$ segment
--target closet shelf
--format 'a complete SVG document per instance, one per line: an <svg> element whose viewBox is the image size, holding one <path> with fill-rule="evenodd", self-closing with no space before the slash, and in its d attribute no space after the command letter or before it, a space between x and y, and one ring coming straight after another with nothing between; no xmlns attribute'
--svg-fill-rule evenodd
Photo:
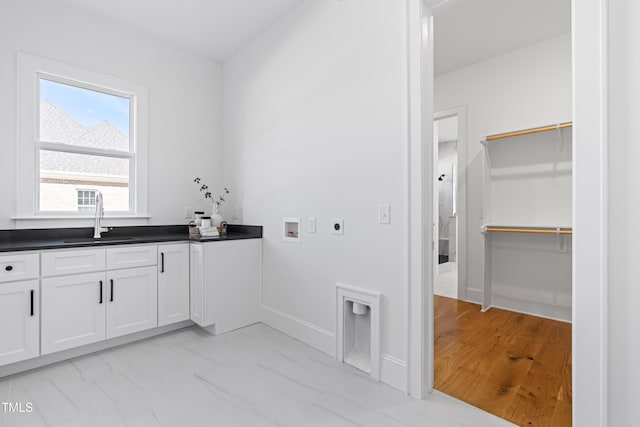
<svg viewBox="0 0 640 427"><path fill-rule="evenodd" d="M485 138L482 142L487 142L500 139L513 137L531 134L549 131L572 127L572 122L567 122L554 125L550 125L546 126L523 130L515 131L487 136Z"/></svg>
<svg viewBox="0 0 640 427"><path fill-rule="evenodd" d="M568 226L528 226L484 225L481 227L483 233L521 233L544 234L555 234L572 235L572 228Z"/></svg>

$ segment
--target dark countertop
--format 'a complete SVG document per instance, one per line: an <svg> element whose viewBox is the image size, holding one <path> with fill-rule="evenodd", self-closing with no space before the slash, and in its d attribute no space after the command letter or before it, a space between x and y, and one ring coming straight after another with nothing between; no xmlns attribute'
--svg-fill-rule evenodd
<svg viewBox="0 0 640 427"><path fill-rule="evenodd" d="M78 228L24 229L8 230L0 230L0 252L21 251L86 247L100 247L114 245L150 243L181 242L215 242L233 240L262 238L262 226L229 224L227 234L221 237L209 238L190 238L187 225L146 226L126 227L115 227L110 231L103 234L103 239L92 239L94 227Z"/></svg>

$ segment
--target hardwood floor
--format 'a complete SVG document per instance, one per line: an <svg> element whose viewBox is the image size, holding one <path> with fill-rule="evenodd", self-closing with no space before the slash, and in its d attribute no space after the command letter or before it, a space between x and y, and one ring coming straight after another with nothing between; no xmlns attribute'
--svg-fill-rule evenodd
<svg viewBox="0 0 640 427"><path fill-rule="evenodd" d="M483 314L478 305L434 295L435 319L435 389L454 397L521 426L547 426L558 427L571 426L571 324L493 308Z"/></svg>

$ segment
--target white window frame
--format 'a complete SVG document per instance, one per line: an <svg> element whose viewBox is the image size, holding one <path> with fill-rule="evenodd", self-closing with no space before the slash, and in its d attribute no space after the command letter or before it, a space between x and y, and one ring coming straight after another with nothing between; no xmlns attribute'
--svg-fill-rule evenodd
<svg viewBox="0 0 640 427"><path fill-rule="evenodd" d="M115 218L148 218L147 207L147 128L148 88L129 81L28 54L18 52L18 114L17 181L16 220L51 219L61 219L93 217L93 214L86 212L40 212L39 207L39 177L40 169L39 154L41 149L88 154L99 154L130 159L130 174L129 178L130 208L129 212L107 212L104 216ZM39 113L40 109L39 88L40 79L44 79L119 96L130 98L130 152L120 152L92 148L76 147L39 141Z"/></svg>
<svg viewBox="0 0 640 427"><path fill-rule="evenodd" d="M41 99L39 91L41 80L45 80L64 85L124 98L129 101L129 146L127 151L111 149L103 149L77 145L72 145L56 142L50 142L42 140L39 134L40 121L39 112L35 117L37 123L35 139L36 149L36 183L40 183L40 154L42 150L57 152L95 156L100 156L110 158L125 159L129 161L128 191L129 195L128 202L129 210L117 212L117 214L131 215L135 213L135 200L136 186L135 173L137 168L135 144L135 124L134 120L136 108L136 95L131 93L101 86L83 81L79 81L50 74L45 72L37 71L36 76L38 112L40 111L40 105ZM39 185L36 200L36 215L87 215L84 213L70 210L62 212L44 211L39 204Z"/></svg>

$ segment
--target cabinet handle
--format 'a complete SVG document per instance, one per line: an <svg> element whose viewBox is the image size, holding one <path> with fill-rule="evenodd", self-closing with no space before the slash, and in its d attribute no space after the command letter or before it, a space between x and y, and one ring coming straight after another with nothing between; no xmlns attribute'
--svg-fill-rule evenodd
<svg viewBox="0 0 640 427"><path fill-rule="evenodd" d="M110 302L113 302L114 300L114 280L112 279L110 279Z"/></svg>
<svg viewBox="0 0 640 427"><path fill-rule="evenodd" d="M103 304L103 282L101 279L99 282L99 293L100 291L99 298L99 304Z"/></svg>
<svg viewBox="0 0 640 427"><path fill-rule="evenodd" d="M11 265L7 265L5 268L6 271L9 272L13 270L13 266Z"/></svg>
<svg viewBox="0 0 640 427"><path fill-rule="evenodd" d="M35 315L34 298L35 291L34 290L30 290L30 315L33 317Z"/></svg>
<svg viewBox="0 0 640 427"><path fill-rule="evenodd" d="M161 253L161 273L164 273L165 268L164 265L164 253Z"/></svg>

